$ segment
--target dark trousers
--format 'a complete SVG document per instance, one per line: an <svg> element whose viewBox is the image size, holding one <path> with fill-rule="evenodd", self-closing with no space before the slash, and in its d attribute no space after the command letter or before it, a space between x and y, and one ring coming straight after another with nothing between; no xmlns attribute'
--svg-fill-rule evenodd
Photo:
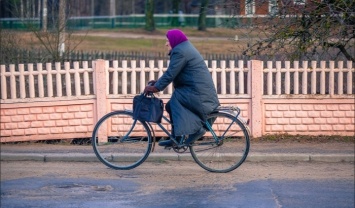
<svg viewBox="0 0 355 208"><path fill-rule="evenodd" d="M170 101L168 101L165 106L166 111L169 113L169 117L171 122L172 129L171 133L173 137L175 137L174 128L172 114L171 112Z"/></svg>

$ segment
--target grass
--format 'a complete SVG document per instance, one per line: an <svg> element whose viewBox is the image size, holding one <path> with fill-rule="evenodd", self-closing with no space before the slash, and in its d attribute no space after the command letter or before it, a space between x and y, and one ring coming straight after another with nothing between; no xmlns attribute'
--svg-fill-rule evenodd
<svg viewBox="0 0 355 208"><path fill-rule="evenodd" d="M90 51L94 50L95 51L135 51L158 52L166 52L165 44L165 40L149 39L138 39L118 38L114 38L106 37L108 38L96 37L86 37L84 41L78 46L78 50ZM195 47L202 53L212 53L220 54L240 52L239 46L231 41L227 40L191 40Z"/></svg>
<svg viewBox="0 0 355 208"><path fill-rule="evenodd" d="M135 50L139 51L141 50L145 50L154 51L158 44L154 43L152 40L140 39L115 38L106 37L106 38L101 37L97 37L87 36L89 37L85 37L84 41L79 45L77 49L79 50L92 51L92 50L97 51L117 51L115 50L123 51L128 50L130 51Z"/></svg>
<svg viewBox="0 0 355 208"><path fill-rule="evenodd" d="M196 37L223 37L230 38L236 36L234 35L239 35L246 32L245 30L239 29L217 28L210 28L205 31L199 31L195 28L191 27L184 27L182 28L177 28L182 30L187 36ZM126 33L141 34L148 35L163 36L164 39L165 37L166 31L172 28L162 28L164 29L159 28L152 32L150 32L140 28L135 28L137 29L115 29L105 30L97 29L88 31L97 33L108 32L114 33L121 32Z"/></svg>
<svg viewBox="0 0 355 208"><path fill-rule="evenodd" d="M252 138L251 141L257 143L263 142L268 143L276 143L274 142L281 143L334 143L339 142L346 143L350 143L354 144L355 142L355 138L352 136L348 136L328 135L319 135L315 136L305 135L299 135L279 134L271 134L269 135L265 135L261 137L257 138Z"/></svg>
<svg viewBox="0 0 355 208"><path fill-rule="evenodd" d="M160 29L153 32L148 32L141 29L121 29L119 30L107 30L89 31L89 35L85 37L84 41L78 46L78 50L91 51L89 50L108 51L134 51L157 52L166 52L165 43L165 34L166 30ZM211 29L204 32L199 31L193 28L184 28L183 30L197 49L202 53L220 54L233 53L241 53L243 47L247 45L246 41L239 41L237 42L233 39L237 31L230 29ZM119 33L129 33L142 35L146 35L146 37L139 39L111 37ZM109 37L91 36L93 34L108 34ZM217 37L222 39L212 39ZM195 38L199 36L199 40Z"/></svg>
<svg viewBox="0 0 355 208"><path fill-rule="evenodd" d="M164 164L168 163L166 159L164 158L159 158L153 161L154 162L160 164Z"/></svg>
<svg viewBox="0 0 355 208"><path fill-rule="evenodd" d="M74 31L75 35L71 37L72 45L77 45L75 50L84 51L100 51L104 52L111 51L132 51L155 52L166 52L165 41L165 34L168 29L158 29L153 32L149 32L142 29L114 29L110 30L90 30L86 32L80 31ZM233 29L217 28L209 29L206 31L199 31L195 28L181 28L197 49L202 53L218 54L241 53L243 48L247 45L246 41L234 41L235 35L242 36L246 32L244 31ZM17 38L21 38L21 42L20 46L28 49L33 48L38 48L41 44L31 32L15 32ZM138 38L116 37L120 33L141 35L145 38ZM217 37L220 39L212 39ZM196 39L197 36L200 39ZM104 34L107 36L102 36Z"/></svg>

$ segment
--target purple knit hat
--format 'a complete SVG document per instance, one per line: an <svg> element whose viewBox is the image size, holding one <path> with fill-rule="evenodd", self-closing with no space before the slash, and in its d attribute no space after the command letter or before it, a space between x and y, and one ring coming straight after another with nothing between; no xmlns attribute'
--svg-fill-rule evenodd
<svg viewBox="0 0 355 208"><path fill-rule="evenodd" d="M186 36L181 30L177 29L171 29L173 30L168 30L166 34L167 37L169 41L171 48L173 48L177 45L183 42L188 40Z"/></svg>

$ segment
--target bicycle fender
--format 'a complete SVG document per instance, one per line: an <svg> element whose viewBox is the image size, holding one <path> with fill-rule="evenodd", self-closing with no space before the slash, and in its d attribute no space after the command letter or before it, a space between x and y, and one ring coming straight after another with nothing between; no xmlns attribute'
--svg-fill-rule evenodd
<svg viewBox="0 0 355 208"><path fill-rule="evenodd" d="M220 106L217 110L218 112L222 112L228 114L237 118L243 125L246 129L249 135L251 135L251 133L250 129L248 125L248 123L245 119L240 116L240 109L238 107L230 106Z"/></svg>

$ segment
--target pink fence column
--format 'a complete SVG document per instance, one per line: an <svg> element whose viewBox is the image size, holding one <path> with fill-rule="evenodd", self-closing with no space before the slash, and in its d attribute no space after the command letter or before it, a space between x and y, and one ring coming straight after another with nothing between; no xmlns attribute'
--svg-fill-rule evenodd
<svg viewBox="0 0 355 208"><path fill-rule="evenodd" d="M107 90L106 90L108 85L106 77L107 70L105 60L100 59L95 61L93 65L94 81L94 88L96 97L96 101L95 105L96 112L94 117L95 121L94 124L102 117L107 113ZM99 141L102 142L108 142L101 139L103 139L107 140L107 131L105 132L99 132ZM106 128L101 128L104 129Z"/></svg>
<svg viewBox="0 0 355 208"><path fill-rule="evenodd" d="M248 67L251 73L251 109L250 107L251 114L251 131L252 137L261 137L262 135L263 119L263 107L262 103L263 87L263 62L261 61L256 60L252 60L248 62Z"/></svg>

